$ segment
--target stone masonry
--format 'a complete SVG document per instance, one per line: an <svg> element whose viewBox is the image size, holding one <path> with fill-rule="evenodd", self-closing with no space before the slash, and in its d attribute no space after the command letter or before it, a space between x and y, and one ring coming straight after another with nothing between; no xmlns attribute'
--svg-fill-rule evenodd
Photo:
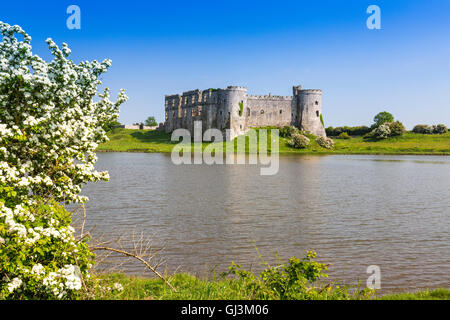
<svg viewBox="0 0 450 320"><path fill-rule="evenodd" d="M322 91L318 89L309 89L305 90L300 86L293 86L293 96L255 95L248 95L246 87L234 86L229 86L225 89L214 89L186 91L181 95L165 95L165 119L164 130L169 133L179 128L188 129L193 137L194 121L202 121L202 128L203 132L211 128L222 130L225 140L231 140L240 135L244 134L253 127L275 126L280 127L288 125L294 126L318 136L326 136L325 130L320 119L322 110ZM226 134L226 129L230 129L229 134Z"/></svg>

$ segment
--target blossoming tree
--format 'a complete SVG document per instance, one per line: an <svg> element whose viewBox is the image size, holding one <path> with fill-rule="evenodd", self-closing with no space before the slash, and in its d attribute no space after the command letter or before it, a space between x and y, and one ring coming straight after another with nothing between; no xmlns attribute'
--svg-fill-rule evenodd
<svg viewBox="0 0 450 320"><path fill-rule="evenodd" d="M84 202L88 199L80 195L82 184L108 179L108 172L97 172L94 167L97 158L94 152L98 144L108 139L103 128L109 123L118 119L120 105L128 99L122 89L115 102L110 100L110 94L107 88L101 94L97 91L101 82L100 77L111 64L110 60L75 63L69 59L70 50L65 43L59 48L50 38L46 41L53 57L49 63L32 53L30 36L19 27L0 22L0 30L2 37L0 44L0 298L73 298L81 288L93 258L84 240L75 239L74 230L71 226L71 215L62 207L62 203Z"/></svg>

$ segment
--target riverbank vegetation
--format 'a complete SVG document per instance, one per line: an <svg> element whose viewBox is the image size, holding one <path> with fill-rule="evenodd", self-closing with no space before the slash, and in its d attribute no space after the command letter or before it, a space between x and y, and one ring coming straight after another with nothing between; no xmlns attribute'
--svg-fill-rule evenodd
<svg viewBox="0 0 450 320"><path fill-rule="evenodd" d="M404 155L450 155L450 133L440 134L420 134L411 132L407 132L400 136L390 137L386 139L378 141L363 139L363 136L350 136L350 139L340 139L337 137L331 137L334 141L334 149L328 149L321 147L313 138L307 147L302 149L292 148L289 144L289 138L280 137L279 146L279 150L280 154L381 154ZM178 143L171 141L171 135L161 131L135 130L116 128L108 133L109 141L98 146L97 151L124 152L171 152L173 147ZM210 144L205 142L203 148ZM248 153L248 145L246 149Z"/></svg>
<svg viewBox="0 0 450 320"><path fill-rule="evenodd" d="M214 272L211 278L201 278L185 273L177 273L170 276L164 275L162 279L127 276L119 273L94 275L88 282L81 299L131 299L164 300L176 299L189 300L331 300L358 300L391 299L399 300L410 299L417 299L424 300L431 299L446 300L450 299L450 291L446 289L427 290L411 293L402 293L386 295L379 295L375 290L358 285L353 287L337 282L329 282L327 272L329 265L316 261L316 252L309 250L303 258L291 257L287 262L283 262L278 257L276 265L271 265L263 260L258 251L263 270L259 274L234 263L224 272L218 275Z"/></svg>
<svg viewBox="0 0 450 320"><path fill-rule="evenodd" d="M201 278L185 273L179 273L168 277L169 281L177 288L176 292L169 289L162 280L155 278L151 278L128 276L119 273L98 275L93 278L100 284L81 297L85 299L120 300L245 300L252 299L253 295L243 289L244 285L242 280L230 279L211 279ZM349 296L348 299L399 300L450 300L450 290L446 289L435 289L433 290L424 290L381 295L376 293L370 297L354 294ZM320 298L329 300L338 299L338 297L325 292Z"/></svg>

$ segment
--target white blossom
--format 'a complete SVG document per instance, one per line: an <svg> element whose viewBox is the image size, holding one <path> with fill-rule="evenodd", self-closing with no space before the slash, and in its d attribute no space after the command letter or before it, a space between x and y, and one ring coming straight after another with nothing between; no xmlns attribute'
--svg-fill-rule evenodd
<svg viewBox="0 0 450 320"><path fill-rule="evenodd" d="M0 245L4 251L4 244L13 241L30 247L43 238L60 240L70 251L64 252L67 258L78 253L73 227L60 225L58 219L51 216L45 219L35 216L29 208L38 203L37 199L53 200L61 203L84 202L88 199L80 194L82 184L109 179L108 173L95 171L96 156L95 151L98 144L108 140L103 126L118 118L120 105L127 100L124 90L120 90L116 101L111 101L109 89L105 88L103 92L98 92L97 88L101 84L100 77L111 64L110 60L75 63L68 58L71 51L64 42L60 48L50 38L46 41L53 57L49 63L31 52L31 37L18 26L11 26L0 21L1 40L0 45L0 228L5 232L0 239ZM81 288L81 275L77 266L68 265L53 267L52 272L46 272L46 266L36 261L36 257L27 257L29 263L22 267L17 266L17 270L41 282L44 288L58 298L63 298L70 292ZM13 293L26 279L15 274L4 273L4 280L0 280L0 291L4 283L9 293ZM40 225L32 225L36 219L40 219Z"/></svg>

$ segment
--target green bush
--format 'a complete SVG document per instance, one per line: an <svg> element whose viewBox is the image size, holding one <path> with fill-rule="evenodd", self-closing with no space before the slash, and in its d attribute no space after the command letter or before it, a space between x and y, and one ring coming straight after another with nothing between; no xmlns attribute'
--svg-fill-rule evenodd
<svg viewBox="0 0 450 320"><path fill-rule="evenodd" d="M338 138L341 139L350 139L350 137L348 133L346 132L341 132L343 133L339 134Z"/></svg>
<svg viewBox="0 0 450 320"><path fill-rule="evenodd" d="M390 137L403 135L406 131L405 127L404 126L401 122L397 121L393 122L384 123L378 127L374 128L371 132L367 134L363 137L364 139L381 140L386 139Z"/></svg>
<svg viewBox="0 0 450 320"><path fill-rule="evenodd" d="M390 137L391 136L399 136L403 135L406 131L406 130L403 124L399 121L394 121L396 122L389 123L389 127L391 131Z"/></svg>
<svg viewBox="0 0 450 320"><path fill-rule="evenodd" d="M297 133L298 131L298 129L296 127L292 126L285 126L280 129L279 128L279 133L281 137L286 138L291 138L292 134Z"/></svg>
<svg viewBox="0 0 450 320"><path fill-rule="evenodd" d="M328 149L332 149L334 146L334 142L331 138L325 137L318 137L316 140L317 143L322 147Z"/></svg>
<svg viewBox="0 0 450 320"><path fill-rule="evenodd" d="M419 124L414 127L412 131L415 133L422 134L444 134L448 132L448 128L444 124L440 124L431 126L423 124Z"/></svg>
<svg viewBox="0 0 450 320"><path fill-rule="evenodd" d="M439 125L433 126L433 133L436 134L444 134L448 132L448 130L447 126L446 126L442 124L437 124Z"/></svg>
<svg viewBox="0 0 450 320"><path fill-rule="evenodd" d="M432 128L430 126L423 124L418 124L420 125L416 125L413 129L412 132L420 134L427 134L432 133Z"/></svg>
<svg viewBox="0 0 450 320"><path fill-rule="evenodd" d="M337 128L330 127L326 128L326 132L327 136L332 136L336 137L340 135L341 133L345 132L349 135L354 136L362 136L370 132L371 130L372 129L366 126L357 126L353 127L345 126L343 127L335 127Z"/></svg>
<svg viewBox="0 0 450 320"><path fill-rule="evenodd" d="M291 139L286 143L290 146L294 148L299 149L305 148L309 145L310 141L311 140L307 137L299 133L294 133L293 135L292 133Z"/></svg>
<svg viewBox="0 0 450 320"><path fill-rule="evenodd" d="M263 262L266 267L258 276L250 271L242 269L242 267L233 263L229 268L228 272L221 275L224 277L231 275L237 277L237 281L241 284L241 289L245 294L253 299L258 300L272 299L279 300L303 300L326 299L349 299L352 294L346 287L342 287L337 284L330 283L324 286L317 285L320 278L328 278L328 275L323 272L327 270L327 265L315 261L316 255L315 251L308 251L306 255L302 260L295 257L290 258L288 263L281 263L275 266L270 266L267 262ZM374 294L374 291L369 289L358 290L354 296L357 298L367 298Z"/></svg>
<svg viewBox="0 0 450 320"><path fill-rule="evenodd" d="M367 139L380 140L389 138L391 136L391 132L390 125L387 123L385 123L377 127L369 133L362 138Z"/></svg>

